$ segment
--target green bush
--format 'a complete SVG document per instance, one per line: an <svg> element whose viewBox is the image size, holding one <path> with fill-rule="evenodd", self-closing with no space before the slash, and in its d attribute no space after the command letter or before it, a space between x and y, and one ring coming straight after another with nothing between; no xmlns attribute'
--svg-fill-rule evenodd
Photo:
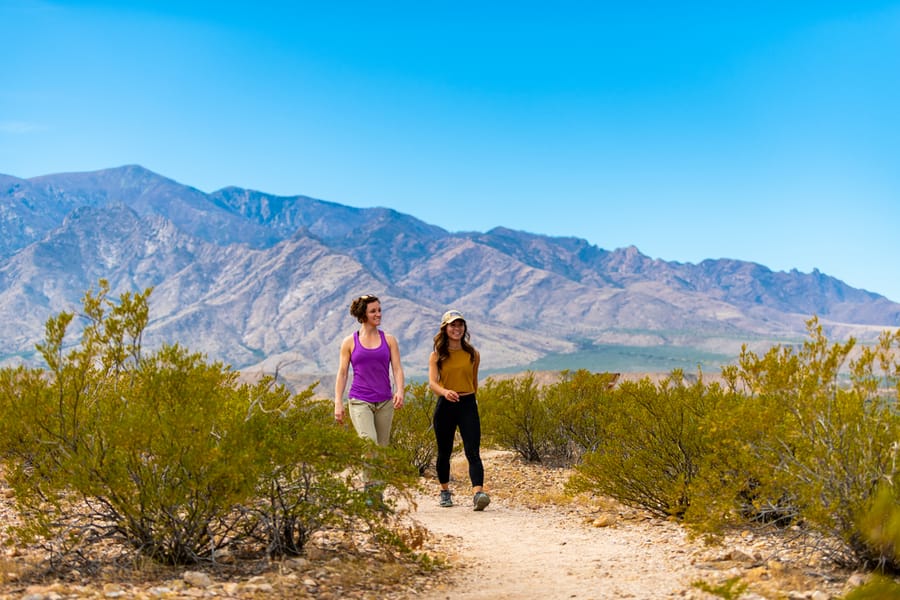
<svg viewBox="0 0 900 600"><path fill-rule="evenodd" d="M891 362L891 349L898 336L885 335L878 346L862 351L856 359L850 360L856 340L840 344L829 343L815 318L808 323L809 337L798 351L776 347L761 358L745 350L740 358L737 375L750 392L749 406L759 406L767 426L748 442L752 455L769 468L770 478L761 482L762 498L786 498L807 527L830 540L833 559L845 565L898 565L894 558L869 541L859 527L860 516L868 510L879 483L897 481L898 440L900 436L900 422L895 409L896 401L880 391L877 383L897 376L896 363ZM849 363L850 380L842 384L842 374ZM884 376L875 376L880 368Z"/></svg>
<svg viewBox="0 0 900 600"><path fill-rule="evenodd" d="M48 320L46 340L38 347L48 366L47 372L19 368L0 370L0 446L25 524L22 535L46 540L60 559L78 556L93 542L103 539L118 542L162 563L181 564L213 559L226 548L255 543L271 555L300 552L313 531L337 523L346 528L358 522L379 534L388 505L371 508L354 482L363 471L402 491L414 481L415 473L396 452L377 448L343 428L335 427L325 409L309 401L312 387L296 396L267 379L253 385L239 383L235 372L176 345L166 345L147 356L140 347L150 289L139 295L124 294L118 304L107 299L108 286L102 280L99 294L86 293L83 306L90 323L83 330L80 344L67 353L63 346L73 315L65 312Z"/></svg>
<svg viewBox="0 0 900 600"><path fill-rule="evenodd" d="M387 529L391 522L385 518L393 509L393 500L381 496L375 505L371 493L357 483L365 477L378 480L404 494L417 480L404 452L378 446L357 436L351 429L333 426L333 404L310 400L312 393L290 398L282 391L280 402L265 404L264 400L271 400L270 381L262 381L254 391L253 397L264 401L254 402L247 420L244 439L238 442L242 448L254 448L255 471L259 473L255 497L240 507L246 517L249 539L263 545L269 555L299 554L315 531L331 527L347 530L358 525L385 539L394 539Z"/></svg>
<svg viewBox="0 0 900 600"><path fill-rule="evenodd" d="M543 401L558 433L551 438L556 442L551 450L554 457L567 460L571 463L579 461L584 454L593 451L607 434L607 423L599 406L608 402L619 373L593 373L582 369L574 372L564 371L560 381L543 388L542 393Z"/></svg>
<svg viewBox="0 0 900 600"><path fill-rule="evenodd" d="M483 435L489 442L501 447L511 449L524 459L531 462L539 462L557 446L559 429L554 417L543 401L541 388L535 383L532 372L520 377L498 381L489 379L479 387L478 396Z"/></svg>
<svg viewBox="0 0 900 600"><path fill-rule="evenodd" d="M700 433L717 399L710 397L719 388L707 388L701 379L691 386L686 385L680 372L676 371L657 385L647 378L634 382L625 382L594 407L597 413L590 418L606 424L603 434L597 441L594 450L586 455L569 484L571 491L593 491L612 497L627 505L642 508L661 516L682 516L691 504L693 483L705 455L712 450L704 442L704 438Z"/></svg>
<svg viewBox="0 0 900 600"><path fill-rule="evenodd" d="M872 579L863 585L853 590L843 597L846 600L900 600L900 585L894 580L885 576L873 576Z"/></svg>
<svg viewBox="0 0 900 600"><path fill-rule="evenodd" d="M750 585L743 581L740 576L734 576L717 585L714 585L702 580L694 581L692 586L714 596L728 600L738 600Z"/></svg>
<svg viewBox="0 0 900 600"><path fill-rule="evenodd" d="M809 338L798 348L775 346L759 357L745 348L737 364L723 369L724 383L685 385L678 371L656 387L648 380L624 384L604 394L600 389L585 395L585 403L571 402L587 427L578 439L589 450L570 483L570 489L595 491L662 516L678 516L702 531L718 531L731 524L750 522L800 523L839 564L900 570L891 525L872 526L875 489L888 489L890 507L900 505L898 470L900 422L896 408L900 373L896 349L900 344L900 332L883 334L878 344L856 352L854 339L842 344L829 344L815 318L808 323ZM567 396L565 380L553 392L560 400ZM578 423L561 408L556 411L566 423ZM571 425L561 425L573 440ZM590 397L603 399L591 404Z"/></svg>
<svg viewBox="0 0 900 600"><path fill-rule="evenodd" d="M408 384L405 391L404 406L394 413L391 445L406 453L409 461L416 469L420 475L424 475L427 469L434 466L437 451L432 422L436 404L436 397L431 391L427 382L412 384Z"/></svg>
<svg viewBox="0 0 900 600"><path fill-rule="evenodd" d="M900 504L896 495L896 489L887 482L882 482L878 487L876 492L870 497L867 508L858 516L856 526L865 543L877 556L882 557L881 563L874 566L883 571L887 565L900 565Z"/></svg>
<svg viewBox="0 0 900 600"><path fill-rule="evenodd" d="M771 446L770 441L784 422L784 404L770 397L752 397L737 391L733 384L724 388L713 382L705 396L710 402L707 415L698 430L702 446L708 449L701 458L692 486L692 501L683 517L695 529L709 533L720 533L725 527L752 522L782 526L790 525L797 516L797 507L791 503L789 490L779 485L773 475L773 455L763 449Z"/></svg>

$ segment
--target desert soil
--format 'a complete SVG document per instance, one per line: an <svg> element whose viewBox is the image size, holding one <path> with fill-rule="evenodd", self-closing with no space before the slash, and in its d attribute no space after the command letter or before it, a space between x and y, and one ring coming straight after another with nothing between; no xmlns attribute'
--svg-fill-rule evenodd
<svg viewBox="0 0 900 600"><path fill-rule="evenodd" d="M710 546L689 537L682 525L647 515L602 498L569 498L562 492L570 471L529 466L506 451L487 451L484 456L488 478L498 482L491 505L483 512L472 511L464 461L454 460L453 474L456 485L453 508L440 508L435 491L420 498L413 517L439 539L437 547L455 568L448 580L408 597L421 600L616 599L707 599L721 597L701 590L695 583L704 582L714 588L737 576L748 585L741 599L784 598L822 600L841 597L851 586L859 584L863 577L835 569L814 554L793 546L784 535L745 531L735 533L719 545Z"/></svg>
<svg viewBox="0 0 900 600"><path fill-rule="evenodd" d="M417 596L424 600L518 599L682 598L695 595L690 583L706 576L693 564L684 533L675 525L662 521L630 522L625 526L603 522L603 527L573 520L570 513L510 506L504 499L497 499L483 512L473 512L466 493L456 499L462 503L451 508L440 508L433 498L421 499L416 517L426 528L444 538L449 561L461 567L449 583Z"/></svg>
<svg viewBox="0 0 900 600"><path fill-rule="evenodd" d="M722 596L701 591L694 583L701 581L714 588L735 577L749 585L740 600L782 599L834 600L865 579L863 575L840 571L813 554L794 547L785 535L743 531L712 547L690 538L680 524L655 518L604 498L567 496L563 490L570 471L525 463L509 452L493 450L483 453L492 503L483 513L472 510L464 459L455 459L452 466L455 507L439 508L434 478L423 479L424 489L406 515L412 530L428 529L419 549L447 566L432 572L387 559L377 548L356 544L354 554L328 539L309 549L307 556L262 567L255 573L233 574L184 571L134 576L127 573L80 581L28 580L28 565L36 555L33 549L13 544L0 554L0 599L59 600L71 598L224 598L240 600L282 598L410 600L617 599L621 598L710 600ZM15 519L8 492L0 476L0 517L7 523Z"/></svg>

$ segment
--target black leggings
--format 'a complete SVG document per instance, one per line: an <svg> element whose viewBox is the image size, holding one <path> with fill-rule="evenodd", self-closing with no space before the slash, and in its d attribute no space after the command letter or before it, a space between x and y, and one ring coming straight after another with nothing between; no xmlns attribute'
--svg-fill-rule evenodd
<svg viewBox="0 0 900 600"><path fill-rule="evenodd" d="M450 481L450 461L453 448L456 429L458 428L462 439L465 455L468 461L469 475L473 487L482 486L484 481L484 471L480 453L481 428L476 398L475 394L460 397L459 402L451 402L441 395L438 399L433 418L433 423L437 446L436 468L439 482L444 485Z"/></svg>

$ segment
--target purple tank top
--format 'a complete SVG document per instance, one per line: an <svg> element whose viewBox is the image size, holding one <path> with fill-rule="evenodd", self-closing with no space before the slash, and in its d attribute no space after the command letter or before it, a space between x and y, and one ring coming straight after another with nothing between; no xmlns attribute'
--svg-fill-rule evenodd
<svg viewBox="0 0 900 600"><path fill-rule="evenodd" d="M352 367L353 375L348 397L368 402L381 402L391 399L392 393L389 375L390 356L390 349L385 338L385 334L379 330L381 344L377 348L369 349L361 345L358 331L354 333L354 346L350 356L350 363Z"/></svg>

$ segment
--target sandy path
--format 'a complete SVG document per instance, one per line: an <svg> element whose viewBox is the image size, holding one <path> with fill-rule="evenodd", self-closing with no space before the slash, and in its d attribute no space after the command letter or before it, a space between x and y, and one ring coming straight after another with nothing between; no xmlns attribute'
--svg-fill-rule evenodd
<svg viewBox="0 0 900 600"><path fill-rule="evenodd" d="M660 521L631 521L606 527L594 527L548 509L533 510L509 506L495 499L485 512L472 511L469 495L458 495L453 498L458 504L451 508L440 508L434 496L419 498L416 519L433 533L444 536L451 562L461 568L450 586L416 595L422 600L464 599L601 599L638 598L643 599L698 598L706 595L691 587L691 582L703 578L703 573L691 564L690 551L693 547L677 525Z"/></svg>

